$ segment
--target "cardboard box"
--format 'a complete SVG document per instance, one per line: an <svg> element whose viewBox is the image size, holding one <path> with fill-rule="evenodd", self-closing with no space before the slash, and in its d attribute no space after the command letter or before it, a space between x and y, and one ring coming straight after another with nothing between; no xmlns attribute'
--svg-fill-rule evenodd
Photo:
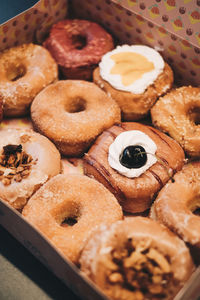
<svg viewBox="0 0 200 300"><path fill-rule="evenodd" d="M173 67L177 84L185 84L200 85L200 44L199 25L200 1L183 0L182 2L173 0L156 1L122 0L120 1L112 0L87 0L83 1L79 0L72 0L72 7L73 16L93 20L101 24L116 37L121 44L125 43L132 44L146 44L160 51L163 56L170 64ZM89 280L50 243L41 233L36 230L16 211L0 200L0 224L4 227L59 278L80 297L86 300L100 300L107 299L95 285ZM0 26L0 50L26 42L41 42L45 37L51 25L61 19L65 18L68 8L66 0L41 0L29 9ZM200 285L198 284L200 277L200 268L197 269L175 299L180 300L197 299L200 294ZM31 126L28 120L13 120L9 123L3 122L0 127L13 126ZM71 165L66 159L65 162L65 172L82 172L80 160L76 160L76 168Z"/></svg>

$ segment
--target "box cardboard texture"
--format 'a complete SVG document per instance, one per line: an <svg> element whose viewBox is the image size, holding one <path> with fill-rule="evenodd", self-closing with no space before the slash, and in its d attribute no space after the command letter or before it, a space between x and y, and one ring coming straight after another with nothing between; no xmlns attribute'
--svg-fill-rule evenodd
<svg viewBox="0 0 200 300"><path fill-rule="evenodd" d="M82 18L93 20L100 23L120 40L121 43L134 44L144 44L154 48L159 51L164 58L170 65L173 69L176 83L180 85L191 85L196 86L200 85L200 1L188 0L158 0L154 1L130 0L95 0L97 1L89 0L82 1L78 0L72 0L73 6L76 15Z"/></svg>
<svg viewBox="0 0 200 300"><path fill-rule="evenodd" d="M72 0L72 15L80 18L84 18L95 21L101 24L116 37L121 44L125 43L130 44L145 44L157 49L170 64L173 68L176 76L176 83L183 84L199 85L200 81L200 41L199 28L200 20L199 16L200 10L200 1L193 1L189 0L179 1L172 0L156 1L123 0L119 1L113 0L87 0L83 1L79 0ZM36 230L16 211L0 200L0 224L4 227L59 278L80 297L86 300L94 299L99 300L107 299L95 285L91 282L71 263L40 233ZM68 4L67 0L40 0L33 7L8 21L0 26L0 50L23 43L34 42L42 42L52 24L66 17L68 9ZM175 300L186 300L191 299L195 300L200 294L200 287L196 280L200 277L199 267L175 298Z"/></svg>

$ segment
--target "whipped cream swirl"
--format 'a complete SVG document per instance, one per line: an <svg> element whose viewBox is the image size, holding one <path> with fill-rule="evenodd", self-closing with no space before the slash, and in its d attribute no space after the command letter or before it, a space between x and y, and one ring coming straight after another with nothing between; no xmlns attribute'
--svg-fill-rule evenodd
<svg viewBox="0 0 200 300"><path fill-rule="evenodd" d="M157 162L157 158L156 158L155 154L157 150L157 147L153 140L147 135L144 133L138 130L132 130L130 131L126 131L119 134L111 145L110 144L108 155L108 161L111 167L123 175L130 178L138 177L142 174L154 164ZM144 166L143 166L139 168L128 168L124 166L120 163L120 156L124 149L129 146L135 146L133 145L141 146L145 149L147 156L147 160Z"/></svg>

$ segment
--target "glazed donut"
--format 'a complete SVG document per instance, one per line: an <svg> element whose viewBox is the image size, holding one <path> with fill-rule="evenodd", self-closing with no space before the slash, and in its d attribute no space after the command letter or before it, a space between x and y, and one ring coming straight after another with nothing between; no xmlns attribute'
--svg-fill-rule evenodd
<svg viewBox="0 0 200 300"><path fill-rule="evenodd" d="M103 54L113 49L113 40L110 34L105 31L101 26L93 22L85 20L73 19L74 20L66 19L68 20L63 20L52 26L49 37L47 39L43 44L51 53L54 58L58 64L62 73L66 79L75 79L88 80L92 78L92 73L94 69L98 64Z"/></svg>
<svg viewBox="0 0 200 300"><path fill-rule="evenodd" d="M105 129L120 121L120 110L115 101L110 98L99 88L95 84L86 81L70 80L63 80L49 86L36 96L31 106L31 116L35 129L46 136L53 141L62 154L69 156L79 156L83 154L93 142L96 137Z"/></svg>
<svg viewBox="0 0 200 300"><path fill-rule="evenodd" d="M133 217L126 220L116 222L109 226L102 226L94 232L86 244L81 254L80 260L81 270L91 279L95 282L110 299L119 300L128 300L136 299L140 300L151 299L172 299L173 297L187 280L193 271L194 267L189 251L184 242L166 228L158 223L148 218L140 217Z"/></svg>
<svg viewBox="0 0 200 300"><path fill-rule="evenodd" d="M127 52L129 55L134 48L141 53L145 53L146 49L154 54L159 55L156 51L146 46L130 46L124 45L104 55L100 64L93 72L93 81L114 99L120 106L122 113L122 121L132 121L139 120L145 117L159 96L167 92L171 87L173 83L173 73L169 65L162 60L160 56L159 58L163 64L163 68L153 81L150 74L148 79L147 77L148 73L144 74L145 77L141 77L141 84L139 85L137 80L128 86L121 81L126 79L127 75L128 80L139 73L145 71L145 64L149 62L144 61L144 66L139 64L140 60L143 55L139 54L140 56L133 61L133 66L131 61L134 57L127 58ZM115 70L119 73L111 74L114 62L111 57L119 54L115 63L118 68ZM149 53L148 52L144 58L148 58ZM155 66L157 61L155 57ZM125 53L125 57L121 56ZM136 64L138 59L138 66ZM145 82L147 83L145 89ZM119 69L120 65L122 69Z"/></svg>
<svg viewBox="0 0 200 300"><path fill-rule="evenodd" d="M33 193L50 178L60 173L61 169L61 162L60 155L54 144L45 137L37 133L30 129L17 129L12 128L8 129L1 129L0 134L0 199L6 202L16 209L21 210Z"/></svg>
<svg viewBox="0 0 200 300"><path fill-rule="evenodd" d="M161 130L167 133L179 143L183 148L188 156L195 157L200 157L200 128L199 124L200 98L200 88L187 86L175 89L167 94L163 97L158 100L151 110L151 115L153 124Z"/></svg>
<svg viewBox="0 0 200 300"><path fill-rule="evenodd" d="M200 162L193 162L185 165L174 177L174 183L168 183L160 192L157 197L151 210L151 217L155 219L164 224L177 234L186 242L193 246L197 247L200 251L200 237L199 233L200 221L200 217L197 213L200 206L199 196L200 178Z"/></svg>
<svg viewBox="0 0 200 300"><path fill-rule="evenodd" d="M5 116L23 116L28 114L30 105L35 96L45 87L56 80L58 74L57 65L47 50L42 46L30 44L26 44L8 49L4 51L0 54L0 97L3 101L3 110Z"/></svg>
<svg viewBox="0 0 200 300"><path fill-rule="evenodd" d="M97 138L95 142L83 158L84 173L89 176L93 177L106 186L115 196L126 212L137 213L145 211L149 208L157 193L166 183L174 173L181 169L184 163L184 153L179 144L166 135L152 127L138 123L128 122L115 125L105 131Z"/></svg>
<svg viewBox="0 0 200 300"><path fill-rule="evenodd" d="M28 221L38 228L69 260L76 264L83 246L87 238L98 225L103 224L108 225L119 220L123 217L121 208L113 195L98 182L83 175L77 174L67 174L69 175L60 174L51 179L36 192L30 200L29 200L22 213Z"/></svg>

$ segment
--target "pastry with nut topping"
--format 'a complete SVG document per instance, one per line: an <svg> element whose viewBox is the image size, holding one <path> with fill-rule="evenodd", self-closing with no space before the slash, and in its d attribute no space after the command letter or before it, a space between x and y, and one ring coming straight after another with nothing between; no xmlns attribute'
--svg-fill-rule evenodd
<svg viewBox="0 0 200 300"><path fill-rule="evenodd" d="M50 178L60 173L61 169L61 161L60 154L52 142L51 142L45 137L29 129L10 129L0 130L0 198L16 209L21 210L24 206L32 194L43 184Z"/></svg>
<svg viewBox="0 0 200 300"><path fill-rule="evenodd" d="M150 219L142 217L133 217L123 221L119 221L109 226L104 226L96 230L84 248L80 259L81 269L91 279L95 282L110 299L121 300L130 300L134 299L138 300L157 299L172 299L187 280L194 269L194 266L189 251L184 242L166 228L158 223Z"/></svg>

